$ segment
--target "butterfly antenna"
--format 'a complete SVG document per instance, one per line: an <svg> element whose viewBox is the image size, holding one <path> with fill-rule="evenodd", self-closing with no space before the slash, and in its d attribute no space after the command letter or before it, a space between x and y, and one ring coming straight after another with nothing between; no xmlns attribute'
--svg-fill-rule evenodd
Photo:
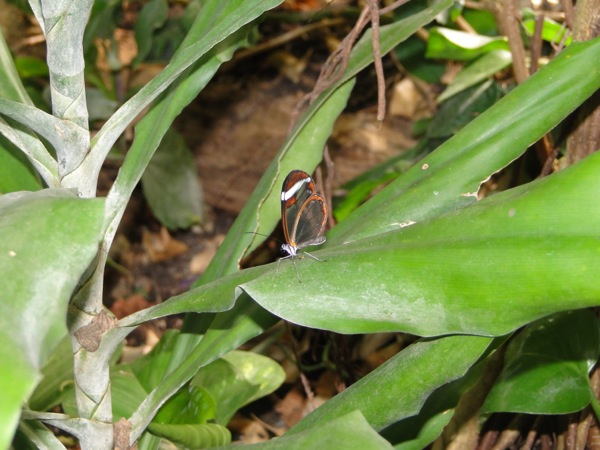
<svg viewBox="0 0 600 450"><path fill-rule="evenodd" d="M243 234L252 234L261 236L265 237L269 239L272 239L278 242L283 244L284 243L280 240L272 236L257 232L248 231Z"/></svg>

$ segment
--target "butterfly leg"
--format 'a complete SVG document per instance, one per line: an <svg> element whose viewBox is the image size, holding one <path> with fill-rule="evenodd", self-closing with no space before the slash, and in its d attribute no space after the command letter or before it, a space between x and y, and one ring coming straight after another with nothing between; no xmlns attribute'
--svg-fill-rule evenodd
<svg viewBox="0 0 600 450"><path fill-rule="evenodd" d="M295 256L294 255L290 255L285 257L279 258L276 271L276 274L278 274L280 265L282 260L289 259L291 259L291 262L293 266L297 277L299 282L301 283L301 279L300 279L294 259L295 259Z"/></svg>
<svg viewBox="0 0 600 450"><path fill-rule="evenodd" d="M308 256L317 261L322 262L326 262L326 260L320 259L313 255L307 252L304 252L302 253Z"/></svg>

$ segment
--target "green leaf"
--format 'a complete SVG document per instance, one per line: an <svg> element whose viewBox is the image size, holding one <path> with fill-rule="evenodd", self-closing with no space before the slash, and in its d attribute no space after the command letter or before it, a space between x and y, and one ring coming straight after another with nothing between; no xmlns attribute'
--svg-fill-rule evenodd
<svg viewBox="0 0 600 450"><path fill-rule="evenodd" d="M496 336L505 334L531 321L558 311L599 305L600 289L593 272L600 264L597 235L600 228L600 211L589 207L600 195L600 154L593 154L576 165L543 179L487 198L474 205L436 218L365 239L313 253L325 262L306 259L295 262L302 282L298 283L291 261L284 261L276 274L276 264L271 265L272 272L240 286L259 304L274 314L294 323L344 333L365 333L389 331L402 331L424 336L463 333Z"/></svg>
<svg viewBox="0 0 600 450"><path fill-rule="evenodd" d="M37 190L42 188L38 175L32 169L25 156L9 141L2 135L0 135L0 194L5 194L11 192L26 190Z"/></svg>
<svg viewBox="0 0 600 450"><path fill-rule="evenodd" d="M90 88L86 88L86 94L90 121L101 120L107 120L114 112L117 109L118 103L114 100L108 97L104 92L99 89L88 87Z"/></svg>
<svg viewBox="0 0 600 450"><path fill-rule="evenodd" d="M449 382L463 377L472 365L486 352L492 341L487 338L468 336L449 336L434 340L421 340L404 349L385 363L321 406L297 423L287 434L294 434L312 428L320 428L322 424L357 409L362 413L370 425L377 430L381 430L401 420L418 414L429 396L437 389Z"/></svg>
<svg viewBox="0 0 600 450"><path fill-rule="evenodd" d="M55 187L59 185L58 176L58 168L56 162L46 149L39 139L28 130L23 129L17 124L7 123L0 119L0 133L9 141L28 157L48 186ZM0 98L17 102L33 107L33 103L21 81L7 45L0 30ZM8 184L14 187L19 173L23 171L23 167L17 168L13 166L14 161L8 163L8 159L13 160L15 156L8 156L5 151L1 150L3 161L0 161L0 180L14 178L13 182L3 182L4 186ZM30 180L32 176L26 176L24 180ZM8 143L3 143L2 147L8 147ZM12 172L11 166L19 172ZM13 191L13 187L8 190L3 192ZM8 167L2 163L11 164Z"/></svg>
<svg viewBox="0 0 600 450"><path fill-rule="evenodd" d="M392 449L391 445L374 431L359 411L351 410L350 412L320 424L320 426L293 434L289 433L276 439L263 443L248 445L244 447L250 450L300 450L322 448L353 450L362 450L366 449L373 450L388 450ZM238 445L232 446L226 448L232 450L240 447Z"/></svg>
<svg viewBox="0 0 600 450"><path fill-rule="evenodd" d="M137 378L147 392L158 386L167 373L168 362L174 347L179 331L177 330L167 330L158 343L149 353L135 360L128 364L131 369L135 373Z"/></svg>
<svg viewBox="0 0 600 450"><path fill-rule="evenodd" d="M486 81L470 87L455 95L445 102L441 104L437 113L430 122L427 130L426 137L430 140L440 139L444 141L461 130L466 125L496 103L501 96L501 91L497 84L492 80L486 80Z"/></svg>
<svg viewBox="0 0 600 450"><path fill-rule="evenodd" d="M583 43L574 43L546 66L490 108L473 120L457 134L389 185L329 232L326 247L332 246L397 229L403 223L419 222L476 202L475 195L484 181L518 157L533 143L554 127L600 87L600 66L596 63L600 58L600 38Z"/></svg>
<svg viewBox="0 0 600 450"><path fill-rule="evenodd" d="M483 365L488 361L484 359L471 367L465 375L434 390L424 403L418 414L403 419L392 424L381 431L381 435L395 445L395 450L420 450L425 448L441 435L443 430L453 417L457 406L463 395L472 388L481 377ZM451 353L445 356L447 361L456 361ZM461 352L456 354L461 359Z"/></svg>
<svg viewBox="0 0 600 450"><path fill-rule="evenodd" d="M482 35L493 36L498 36L497 22L493 12L485 9L476 9L464 8L462 14L464 19L474 28L476 32Z"/></svg>
<svg viewBox="0 0 600 450"><path fill-rule="evenodd" d="M88 200L79 199L68 191L47 189L42 191L12 193L0 197L0 272L4 280L8 280L0 293L0 410L0 448L6 448L14 431L22 403L28 398L40 377L40 369L54 348L67 332L65 320L69 299L79 280L97 252L100 239L100 228L104 202L100 199Z"/></svg>
<svg viewBox="0 0 600 450"><path fill-rule="evenodd" d="M483 406L483 412L517 412L531 414L565 414L578 411L586 407L595 396L589 380L589 371L597 362L600 355L600 331L598 319L595 314L586 309L564 313L542 319L528 326L510 342L505 357L505 365L498 380L490 392Z"/></svg>
<svg viewBox="0 0 600 450"><path fill-rule="evenodd" d="M194 425L190 424L178 425L151 423L148 427L150 432L155 435L169 440L184 447L198 449L225 445L231 442L231 433L227 428L221 425L213 424L200 424Z"/></svg>
<svg viewBox="0 0 600 450"><path fill-rule="evenodd" d="M63 389L65 384L73 380L73 354L70 336L65 336L61 342L56 347L41 371L43 378L36 388L28 402L29 409L36 411L47 411L61 403L63 396Z"/></svg>
<svg viewBox="0 0 600 450"><path fill-rule="evenodd" d="M279 364L267 357L250 352L234 351L225 355L218 360L200 369L198 373L193 379L191 384L205 387L216 400L217 408L216 422L225 426L237 410L243 406L269 394L276 390L285 381L285 373Z"/></svg>
<svg viewBox="0 0 600 450"><path fill-rule="evenodd" d="M561 44L564 38L564 45L567 46L572 43L572 35L568 35L565 40L565 34L568 29L564 26L547 17L543 18L542 32L541 36L543 40L554 44ZM529 36L533 36L535 28L535 14L531 12L532 17L522 21L523 26Z"/></svg>
<svg viewBox="0 0 600 450"><path fill-rule="evenodd" d="M134 412L136 407L147 397L148 392L141 384L133 371L125 365L118 365L111 368L110 378L111 380L111 390L113 415L116 421L120 418L127 418ZM67 405L62 406L68 411ZM76 400L73 394L72 401ZM76 407L76 403L71 406Z"/></svg>
<svg viewBox="0 0 600 450"><path fill-rule="evenodd" d="M252 269L235 273L228 277L199 287L173 297L162 303L145 309L121 319L118 323L118 327L127 328L164 316L187 312L204 313L210 313L227 311L231 309L240 293L235 287L254 278L259 274L269 271L268 267L257 267Z"/></svg>
<svg viewBox="0 0 600 450"><path fill-rule="evenodd" d="M191 424L203 424L216 418L217 405L215 400L207 389L192 382L169 399L161 408L152 421L156 424L172 424L176 425Z"/></svg>
<svg viewBox="0 0 600 450"><path fill-rule="evenodd" d="M413 35L395 49L394 52L404 68L411 74L423 80L428 83L438 83L445 71L445 65L440 62L425 58L425 53L427 46L423 40L418 37Z"/></svg>
<svg viewBox="0 0 600 450"><path fill-rule="evenodd" d="M253 302L238 289L236 295L240 295L237 299L234 308L229 311L217 315L212 322L211 327L204 335L192 335L184 334L178 340L178 344L189 342L189 347L178 347L174 349L175 356L170 360L163 381L148 396L132 416L129 421L133 424L132 435L135 439L140 436L147 424L163 402L172 395L192 377L200 367L204 366L263 332L275 323L276 319ZM204 289L210 297L210 290L216 288L219 283L215 282L203 286L197 289ZM200 326L195 332L203 332ZM233 275L244 274L246 270Z"/></svg>
<svg viewBox="0 0 600 450"><path fill-rule="evenodd" d="M202 190L199 182L194 159L182 136L171 128L165 135L143 174L141 179L144 195L155 215L161 223L171 229L187 228L203 219L204 205Z"/></svg>
<svg viewBox="0 0 600 450"><path fill-rule="evenodd" d="M427 58L463 61L471 60L488 52L499 50L510 51L506 37L491 37L439 27L429 29L429 37L426 55Z"/></svg>
<svg viewBox="0 0 600 450"><path fill-rule="evenodd" d="M135 66L142 62L151 51L153 40L153 33L158 29L163 26L167 20L169 12L168 3L164 0L151 0L145 4L140 12L139 16L135 23L135 35L138 48L138 53L132 64Z"/></svg>
<svg viewBox="0 0 600 450"><path fill-rule="evenodd" d="M492 76L497 72L507 67L512 64L512 57L510 52L503 50L496 50L485 54L475 60L460 71L452 82L442 94L438 97L437 101L441 102L462 91Z"/></svg>
<svg viewBox="0 0 600 450"><path fill-rule="evenodd" d="M7 44L4 38L3 34L0 29L0 98L8 99L32 106L33 104L24 87L20 78L14 62Z"/></svg>
<svg viewBox="0 0 600 450"><path fill-rule="evenodd" d="M44 60L36 57L22 56L15 59L15 65L21 79L34 78L48 78L48 66Z"/></svg>

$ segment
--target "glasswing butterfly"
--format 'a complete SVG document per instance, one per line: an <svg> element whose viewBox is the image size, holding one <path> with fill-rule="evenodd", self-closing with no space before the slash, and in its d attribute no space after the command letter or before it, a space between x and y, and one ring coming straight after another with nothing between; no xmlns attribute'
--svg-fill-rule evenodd
<svg viewBox="0 0 600 450"><path fill-rule="evenodd" d="M323 244L327 238L323 235L327 218L327 207L324 197L316 191L315 183L309 174L300 170L292 170L283 181L281 196L282 223L285 242L281 248L289 255L279 260L278 266L282 259L292 258L292 262L296 268L293 258L297 256L299 250L309 246ZM305 254L318 261L323 261L305 251Z"/></svg>

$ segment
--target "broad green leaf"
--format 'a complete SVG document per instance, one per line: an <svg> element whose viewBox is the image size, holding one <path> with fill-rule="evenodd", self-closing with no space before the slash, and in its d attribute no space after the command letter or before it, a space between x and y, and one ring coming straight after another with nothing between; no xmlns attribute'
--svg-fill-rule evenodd
<svg viewBox="0 0 600 450"><path fill-rule="evenodd" d="M291 260L283 261L277 274L275 263L271 271L240 287L259 304L274 314L294 323L344 333L365 333L389 331L402 331L424 336L463 333L496 336L505 334L531 321L558 311L599 305L600 286L596 281L595 270L600 264L600 249L597 236L600 228L600 211L589 207L600 195L600 154L593 154L572 167L535 182L491 196L471 206L439 217L365 239L314 252L323 262L305 258L296 262L301 284L296 278Z"/></svg>
<svg viewBox="0 0 600 450"><path fill-rule="evenodd" d="M355 185L352 189L348 191L346 195L340 203L335 207L333 212L335 219L339 222L343 220L362 203L363 203L376 188L398 177L401 173L389 171L380 174L379 178L371 180L367 179Z"/></svg>
<svg viewBox="0 0 600 450"><path fill-rule="evenodd" d="M509 51L507 39L503 37L491 37L480 35L439 27L429 29L429 36L426 57L434 59L442 59L462 61L467 61L492 51L502 50Z"/></svg>
<svg viewBox="0 0 600 450"><path fill-rule="evenodd" d="M456 408L464 394L473 388L485 375L484 368L489 359L481 357L477 363L470 367L465 375L439 387L432 392L425 401L418 414L403 419L392 424L381 431L381 435L393 444L396 450L420 450L425 448L440 436L446 426L454 416ZM445 356L446 361L454 361L454 355L450 354ZM491 350L504 339L500 339L489 346ZM462 352L458 351L455 356L462 359Z"/></svg>
<svg viewBox="0 0 600 450"><path fill-rule="evenodd" d="M374 429L379 431L401 420L418 414L431 394L445 384L463 377L472 365L486 352L492 341L488 338L469 336L450 336L432 340L421 340L403 350L388 361L321 406L297 423L287 434L294 434L312 428L320 428L322 424L343 416L354 410L359 410Z"/></svg>
<svg viewBox="0 0 600 450"><path fill-rule="evenodd" d="M204 214L204 204L202 191L195 166L194 159L182 136L170 129L165 135L142 176L141 181L144 195L155 215L161 223L171 229L186 228L201 221Z"/></svg>
<svg viewBox="0 0 600 450"><path fill-rule="evenodd" d="M197 449L213 447L228 444L231 440L231 433L226 427L216 424L196 424L198 425L186 424L179 425L151 423L148 428L151 433L157 436L165 438L186 448L193 448Z"/></svg>
<svg viewBox="0 0 600 450"><path fill-rule="evenodd" d="M36 191L42 187L37 174L33 172L31 166L24 155L9 141L2 135L0 135L0 194L5 194L11 192L26 190Z"/></svg>
<svg viewBox="0 0 600 450"><path fill-rule="evenodd" d="M217 406L216 422L225 426L237 410L243 406L275 391L285 380L285 373L279 364L267 357L250 352L234 351L225 355L218 360L200 369L198 373L193 379L191 384L203 386L215 398Z"/></svg>
<svg viewBox="0 0 600 450"><path fill-rule="evenodd" d="M600 66L596 63L600 58L600 38L583 43L574 43L546 66L466 126L457 134L385 188L328 233L328 241L325 246L332 246L397 229L400 224L422 221L476 202L476 194L484 181L518 157L531 145L566 117L600 87Z"/></svg>
<svg viewBox="0 0 600 450"><path fill-rule="evenodd" d="M213 397L207 389L192 382L187 386L183 388L168 400L161 408L154 418L152 423L157 424L171 424L175 425L194 424L204 424L216 418L217 404Z"/></svg>
<svg viewBox="0 0 600 450"><path fill-rule="evenodd" d="M483 408L483 412L515 412L531 414L565 414L578 411L587 406L595 395L589 381L589 371L597 362L600 355L600 331L598 319L595 313L585 309L555 315L540 320L529 325L510 342L505 357L505 363L502 373L486 399Z"/></svg>
<svg viewBox="0 0 600 450"><path fill-rule="evenodd" d="M462 91L492 76L497 72L511 65L512 63L512 57L510 52L505 50L496 50L485 54L475 60L460 71L452 82L438 98L437 101L441 102Z"/></svg>
<svg viewBox="0 0 600 450"><path fill-rule="evenodd" d="M14 431L22 404L31 393L40 377L40 369L54 348L67 332L65 320L68 301L80 278L96 254L100 240L100 228L104 202L98 199L82 200L66 190L46 190L36 192L21 192L4 195L0 200L0 272L5 281L0 296L0 398L0 448L6 448Z"/></svg>
<svg viewBox="0 0 600 450"><path fill-rule="evenodd" d="M187 424L195 424L204 423L213 419L224 427L238 409L251 402L272 392L281 385L285 378L285 374L279 365L269 358L249 352L234 351L201 368L188 386L183 388L163 405L153 420L154 423ZM166 366L166 361L162 352L155 352L152 358L158 357L163 363L161 368L149 360L153 368L158 368L158 372L164 374Z"/></svg>
<svg viewBox="0 0 600 450"><path fill-rule="evenodd" d="M318 449L373 450L388 450L392 449L391 445L374 431L359 411L351 409L348 413L333 418L317 427L292 434L287 434L281 437L266 442L243 446L249 450L293 450ZM233 445L225 448L232 450L239 448L239 445Z"/></svg>

